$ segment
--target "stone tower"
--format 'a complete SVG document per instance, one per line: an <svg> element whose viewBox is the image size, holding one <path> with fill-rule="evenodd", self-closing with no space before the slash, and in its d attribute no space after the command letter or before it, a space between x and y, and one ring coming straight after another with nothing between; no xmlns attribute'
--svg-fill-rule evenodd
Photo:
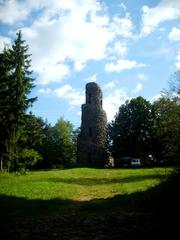
<svg viewBox="0 0 180 240"><path fill-rule="evenodd" d="M95 82L91 82L86 85L86 103L82 105L81 129L78 137L77 146L77 157L78 163L91 166L104 166L106 161L106 157L107 131L107 119L106 114L102 107L102 92L99 86Z"/></svg>

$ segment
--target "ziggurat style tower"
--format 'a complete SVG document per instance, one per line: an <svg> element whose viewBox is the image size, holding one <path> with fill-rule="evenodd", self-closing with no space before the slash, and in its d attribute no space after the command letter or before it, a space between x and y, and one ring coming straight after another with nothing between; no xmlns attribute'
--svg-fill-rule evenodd
<svg viewBox="0 0 180 240"><path fill-rule="evenodd" d="M102 92L99 86L95 82L91 82L86 85L86 103L82 105L81 129L78 137L77 146L77 157L78 163L80 163L91 166L104 166L106 162L107 154L106 155L107 135L107 119L106 114L102 107Z"/></svg>

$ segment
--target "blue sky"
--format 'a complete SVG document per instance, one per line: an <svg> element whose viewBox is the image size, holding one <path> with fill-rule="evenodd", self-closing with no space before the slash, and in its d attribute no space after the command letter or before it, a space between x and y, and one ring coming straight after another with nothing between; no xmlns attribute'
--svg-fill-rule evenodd
<svg viewBox="0 0 180 240"><path fill-rule="evenodd" d="M38 96L38 100L31 110L34 114L48 120L53 125L61 116L72 122L76 127L80 126L81 116L81 105L85 100L84 94L86 82L95 81L100 85L103 91L103 107L107 113L108 121L112 120L120 105L127 100L140 95L151 101L158 98L163 88L168 88L168 82L174 72L180 69L180 0L174 0L103 0L9 0L0 0L0 52L6 44L11 44L17 30L21 29L25 40L29 46L29 53L32 53L32 69L34 73L36 86L32 92L32 96Z"/></svg>

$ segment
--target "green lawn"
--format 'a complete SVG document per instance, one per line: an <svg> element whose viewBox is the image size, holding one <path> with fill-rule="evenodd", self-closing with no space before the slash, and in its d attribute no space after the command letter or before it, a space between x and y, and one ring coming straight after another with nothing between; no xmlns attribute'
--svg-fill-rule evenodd
<svg viewBox="0 0 180 240"><path fill-rule="evenodd" d="M103 169L75 168L75 169L40 171L35 171L29 172L25 175L0 173L0 225L3 229L4 239L8 237L12 239L43 239L47 240L52 239L118 239L119 233L122 239L129 239L133 236L139 236L140 232L143 237L146 232L152 232L158 221L156 217L159 194L167 179L171 175L173 168L123 169Z"/></svg>
<svg viewBox="0 0 180 240"><path fill-rule="evenodd" d="M119 194L128 194L141 191L144 191L160 183L161 181L166 179L167 175L171 172L172 168L162 168L140 169L100 169L80 168L75 169L62 170L40 171L29 172L27 175L22 175L2 173L0 175L0 194L6 195L6 196L23 197L27 199L38 199L45 200L54 199L83 201L102 198L104 199L112 197Z"/></svg>

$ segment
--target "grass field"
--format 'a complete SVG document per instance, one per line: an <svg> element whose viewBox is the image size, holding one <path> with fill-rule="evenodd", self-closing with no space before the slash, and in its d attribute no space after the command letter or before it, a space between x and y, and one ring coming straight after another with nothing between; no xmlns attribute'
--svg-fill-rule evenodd
<svg viewBox="0 0 180 240"><path fill-rule="evenodd" d="M155 225L151 226L152 220L152 216L156 211L154 207L157 201L157 197L160 191L160 187L166 181L168 176L172 173L172 168L127 169L100 169L76 168L76 169L42 171L29 172L25 175L21 175L4 173L0 173L0 225L4 231L4 240L7 236L13 239L112 239L118 239L119 234L121 234L121 239L129 239L136 234L141 233L142 237L145 232L152 230Z"/></svg>
<svg viewBox="0 0 180 240"><path fill-rule="evenodd" d="M8 196L23 197L27 199L38 199L45 200L57 198L63 200L75 200L80 201L103 198L104 199L112 197L118 194L127 194L146 190L158 184L167 177L171 170L170 168L135 169L100 169L80 168L75 169L43 171L31 172L25 175L9 174L0 174L0 193Z"/></svg>

